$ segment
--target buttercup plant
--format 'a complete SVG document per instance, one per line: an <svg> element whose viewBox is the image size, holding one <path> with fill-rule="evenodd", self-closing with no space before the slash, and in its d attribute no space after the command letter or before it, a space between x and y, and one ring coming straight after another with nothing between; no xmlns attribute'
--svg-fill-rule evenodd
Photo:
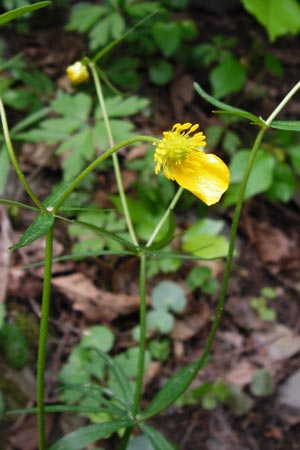
<svg viewBox="0 0 300 450"><path fill-rule="evenodd" d="M42 202L29 185L19 165L11 139L3 103L0 99L0 113L4 136L11 162L24 188L34 204L37 217L21 237L18 243L12 249L20 248L45 235L46 239L44 274L37 369L37 407L39 442L39 450L47 450L45 426L45 411L67 411L66 405L45 406L44 387L47 334L51 294L51 277L53 254L53 236L54 226L57 219L69 221L63 215L65 201L85 178L111 155L114 160L114 168L123 209L131 240L126 240L115 234L94 225L90 228L95 232L122 243L126 249L126 254L135 255L139 260L140 315L139 320L140 334L136 381L133 393L129 387L121 367L100 352L99 355L113 371L122 393L122 398L118 398L108 391L99 410L105 410L112 419L105 422L85 426L65 436L50 446L48 450L80 450L96 441L107 437L116 432L123 430L119 450L126 450L134 427L138 426L148 438L155 450L172 450L172 445L156 430L147 424L147 420L164 410L175 402L189 386L200 370L206 363L220 321L228 285L233 256L238 224L247 184L255 158L266 130L271 127L299 131L300 127L298 122L277 122L273 120L300 87L300 82L294 86L266 121L248 112L228 105L215 99L204 92L199 85L195 85L196 91L222 113L235 114L256 124L259 128L242 181L232 224L229 247L218 305L207 340L200 358L186 366L174 375L170 379L159 391L144 410L140 409L145 364L146 342L146 272L147 262L154 254L172 241L174 234L174 227L170 216L184 189L191 192L208 206L219 201L229 184L229 171L225 163L216 155L204 153L205 137L203 133L198 131L199 125L184 122L175 124L170 131L165 131L161 140L151 136L137 136L118 143L114 143L107 114L97 66L96 64L105 51L97 55L91 60L87 59L71 66L67 71L70 80L76 83L88 81L90 70L101 109L105 119L110 148L101 154L70 182L61 186L59 190ZM121 172L117 157L118 150L139 142L147 142L154 145L153 154L156 174L162 169L166 177L177 182L180 187L144 246L137 239L124 193ZM164 237L158 240L157 236L162 227L169 220L170 224ZM15 205L15 201L0 199L0 204ZM80 408L70 407L69 410L80 412ZM77 222L78 224L89 228L89 224ZM31 208L27 205L18 203L20 207ZM36 410L23 410L27 412L36 412Z"/></svg>

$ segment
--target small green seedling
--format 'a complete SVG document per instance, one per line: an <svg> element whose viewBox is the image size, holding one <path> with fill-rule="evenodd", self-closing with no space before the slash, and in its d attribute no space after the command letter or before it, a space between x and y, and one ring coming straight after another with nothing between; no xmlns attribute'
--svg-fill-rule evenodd
<svg viewBox="0 0 300 450"><path fill-rule="evenodd" d="M250 306L257 312L261 320L267 321L271 321L276 319L276 311L268 306L268 300L275 299L277 295L277 293L275 289L268 287L264 287L266 288L262 288L260 292L260 296L256 297L253 297L250 302Z"/></svg>

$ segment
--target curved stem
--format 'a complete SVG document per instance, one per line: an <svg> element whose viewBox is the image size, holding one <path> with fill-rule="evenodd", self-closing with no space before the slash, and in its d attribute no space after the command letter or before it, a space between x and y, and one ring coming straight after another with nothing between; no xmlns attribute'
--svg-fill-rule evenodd
<svg viewBox="0 0 300 450"><path fill-rule="evenodd" d="M238 225L248 182L260 144L268 127L274 119L300 87L300 82L298 82L289 92L271 114L265 122L266 127L261 128L254 142L241 184L238 198L233 218L230 236L229 246L223 279L219 298L217 308L212 326L202 354L196 366L196 370L197 372L204 366L214 339L216 333L218 329L223 309L228 287L233 258Z"/></svg>
<svg viewBox="0 0 300 450"><path fill-rule="evenodd" d="M44 269L44 276L40 324L39 341L37 368L37 408L38 422L39 444L39 450L46 450L45 416L44 384L46 355L46 349L48 330L48 322L51 293L51 278L52 264L53 242L53 235L54 225L49 228L46 234L45 264Z"/></svg>
<svg viewBox="0 0 300 450"><path fill-rule="evenodd" d="M114 169L118 190L128 230L131 237L132 241L135 245L138 245L138 241L136 236L129 211L125 193L123 184L119 162L118 158L117 153L113 153L112 157ZM110 147L114 145L113 137L107 112L104 98L101 85L100 79L98 75L95 63L91 62L89 66L92 73L99 102L102 112L107 134Z"/></svg>
<svg viewBox="0 0 300 450"><path fill-rule="evenodd" d="M150 247L151 245L154 241L161 228L169 216L170 212L174 208L178 201L184 189L180 187L174 196L172 200L164 214L152 233L146 245L146 247Z"/></svg>
<svg viewBox="0 0 300 450"><path fill-rule="evenodd" d="M121 148L130 144L138 142L157 142L158 140L150 136L137 136L123 141L116 145L111 148L101 155L84 169L68 186L53 206L53 211L52 209L53 214L56 214L60 207L66 199L75 189L83 180L86 176L90 174L98 165L109 157Z"/></svg>
<svg viewBox="0 0 300 450"><path fill-rule="evenodd" d="M0 112L3 130L5 141L11 162L19 179L28 195L39 209L42 213L47 213L47 210L32 190L29 185L21 169L17 160L16 156L10 137L4 106L1 97L0 100Z"/></svg>

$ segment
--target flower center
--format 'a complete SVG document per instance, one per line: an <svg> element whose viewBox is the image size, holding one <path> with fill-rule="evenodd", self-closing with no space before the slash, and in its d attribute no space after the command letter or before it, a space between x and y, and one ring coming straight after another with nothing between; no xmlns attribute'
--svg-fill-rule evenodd
<svg viewBox="0 0 300 450"><path fill-rule="evenodd" d="M171 131L165 132L163 134L163 138L156 146L154 158L157 164L155 170L156 174L160 171L161 167L168 168L168 166L173 164L178 165L183 161L189 157L192 151L204 146L205 144L205 137L203 133L199 132L190 137L190 134L197 129L200 125L193 125L189 123L183 124L175 124Z"/></svg>

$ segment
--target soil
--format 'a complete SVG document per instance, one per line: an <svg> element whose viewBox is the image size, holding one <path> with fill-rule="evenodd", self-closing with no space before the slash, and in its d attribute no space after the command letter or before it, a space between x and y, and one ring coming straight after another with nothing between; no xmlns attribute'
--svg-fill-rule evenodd
<svg viewBox="0 0 300 450"><path fill-rule="evenodd" d="M198 404L181 407L173 406L150 422L180 450L298 450L300 446L300 402L296 387L294 403L287 400L285 393L291 377L299 372L300 308L299 298L300 286L300 203L296 196L288 203L271 202L262 195L247 201L244 206L238 234L238 254L234 262L223 318L212 349L210 361L192 385L220 380L237 386L244 397L238 397L239 404L218 403L211 411ZM59 262L54 265L54 282L49 336L46 384L47 403L57 402L57 387L55 375L86 327L99 322L109 323L117 337L117 349L130 347L133 343L129 331L137 322L137 261L133 258L105 257L78 262ZM268 43L264 30L236 3L216 14L194 3L188 12L196 21L199 31L199 43L210 42L215 35L239 38L235 51L237 56L246 61L249 67L248 81L243 94L229 99L231 103L266 118L291 86L299 80L299 38L281 38L272 44ZM27 248L10 255L10 271L1 277L7 281L6 305L9 321L17 316L26 317L32 347L31 364L19 371L11 369L0 356L0 364L6 381L1 380L3 392L14 390L13 381L20 385L10 401L13 408L25 397L27 407L34 406L34 381L37 331L43 275L41 268L24 269L23 265L42 258L43 243L38 241ZM15 29L8 29L1 35L6 41L10 57L23 50L27 60L50 76L58 86L64 86L65 78L62 69L82 55L87 46L82 36L64 31L66 11L62 9L59 19L48 18L46 23L35 22L30 34L15 33ZM193 79L208 88L206 70L185 69L179 65L173 82L166 88L153 87L145 78L141 91L150 97L153 110L151 118L135 118L141 133L150 129L154 135L177 121L200 122L205 127L219 120L210 114L211 107L200 102L191 89ZM196 291L189 294L189 303L186 313L181 319L189 329L191 320L196 321L196 332L187 337L172 337L172 358L147 373L148 380L143 401L145 405L173 373L200 355L209 331L217 300L217 294L210 295ZM35 417L22 414L14 421L6 416L0 431L0 450L33 450L37 449ZM79 307L66 294L59 283L73 285L81 277L101 291L103 301L115 301L119 306L116 312L102 313L95 318L92 304ZM1 251L5 249L32 220L32 214L24 210L15 222L1 210ZM262 321L250 305L251 299L258 296L266 285L276 290L276 299L271 303L277 318L270 322ZM83 423L82 419L48 414L47 421L50 442L56 440L63 432ZM45 196L61 175L56 164L50 167L40 166L33 179L41 196ZM271 390L266 396L252 394L251 381L256 370L264 367L271 376ZM279 59L284 68L284 81L261 67L262 56L267 50ZM61 227L56 233L55 253L61 256L71 243L65 229ZM285 116L294 120L300 120L299 96L286 107ZM160 279L173 279L183 284L189 263L185 263L178 273L156 278L150 281L150 286ZM248 146L253 138L253 130L247 125L238 123L237 127ZM215 214L225 219L229 230L234 208L216 208ZM224 264L219 261L210 263L217 278L222 279ZM30 176L35 167L22 148L23 162ZM251 93L254 89L264 91L259 101ZM9 119L13 122L19 120L19 115L9 110ZM106 446L111 450L117 446L114 436ZM126 292L126 306L122 304L122 294ZM22 392L22 382L26 387L26 393ZM100 274L105 283L99 282Z"/></svg>

